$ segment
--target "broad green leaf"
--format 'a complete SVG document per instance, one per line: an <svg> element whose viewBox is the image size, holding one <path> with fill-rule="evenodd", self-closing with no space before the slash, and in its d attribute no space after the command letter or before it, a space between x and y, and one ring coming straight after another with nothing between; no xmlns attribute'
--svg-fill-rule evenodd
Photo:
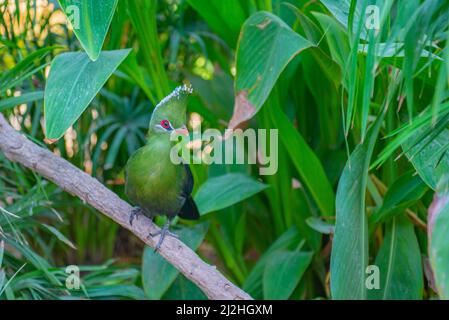
<svg viewBox="0 0 449 320"><path fill-rule="evenodd" d="M76 36L87 53L89 55L90 59L94 61L98 59L110 24L116 8L118 0L103 0L99 1L91 0L58 0L71 25Z"/></svg>
<svg viewBox="0 0 449 320"><path fill-rule="evenodd" d="M44 109L45 115L46 137L51 140L60 138L64 133L80 116L111 75L130 52L130 48L125 50L103 51L95 62L90 60L86 54L81 52L60 54L53 60L50 71L45 90L45 105Z"/></svg>
<svg viewBox="0 0 449 320"><path fill-rule="evenodd" d="M414 119L413 123L407 123L392 131L386 138L390 138L394 137L380 153L375 162L373 163L371 168L378 167L384 163L389 157L391 157L396 149L402 146L403 152L410 151L410 149L420 142L420 146L415 148L412 152L409 153L409 157L415 156L416 151L420 151L434 138L441 134L441 130L437 132L437 123L433 126L431 126L432 122L432 109L428 106L420 115ZM445 125L444 120L448 119L449 111L449 103L446 102L440 105L437 116L442 119L441 128ZM438 152L439 156L443 157L443 153ZM449 97L449 93L445 96ZM428 182L424 179L423 179L426 183Z"/></svg>
<svg viewBox="0 0 449 320"><path fill-rule="evenodd" d="M290 251L280 250L282 251L277 251L270 255L264 271L263 280L264 298L267 299L284 300L289 298L298 284L307 268L312 260L313 253L309 252Z"/></svg>
<svg viewBox="0 0 449 320"><path fill-rule="evenodd" d="M346 65L348 57L350 53L350 46L348 37L346 32L340 24L331 17L322 13L314 12L314 16L319 23L322 29L332 57L338 64L340 66L341 70L345 70Z"/></svg>
<svg viewBox="0 0 449 320"><path fill-rule="evenodd" d="M145 294L148 299L160 299L173 283L180 272L173 266L166 261L150 247L145 247L145 248L142 260L142 281ZM193 250L197 249L203 240L207 232L209 225L208 223L203 223L190 227L183 227L178 230L173 230L180 238L185 243Z"/></svg>
<svg viewBox="0 0 449 320"><path fill-rule="evenodd" d="M335 226L317 217L310 217L306 219L306 221L307 225L314 230L323 234L333 234L335 229Z"/></svg>
<svg viewBox="0 0 449 320"><path fill-rule="evenodd" d="M315 61L318 65L320 72L317 72L317 66L315 63L303 62L303 67L308 67L309 70L313 70L316 78L321 79L322 77L322 73L326 74L329 79L334 83L335 87L339 86L341 82L341 69L337 62L331 59L326 52L319 47L320 42L325 35L319 28L311 19L297 8L289 3L283 4L292 11L296 16L306 36L306 38L316 46L315 48L311 48L310 52ZM316 85L310 88L319 91L328 90L326 86L323 88L319 88L320 86ZM315 93L315 98L318 96ZM305 72L307 73L312 74L309 72Z"/></svg>
<svg viewBox="0 0 449 320"><path fill-rule="evenodd" d="M255 180L244 174L236 173L230 173L221 176L210 178L203 184L200 187L195 196L195 201L198 207L200 214L203 215L210 212L219 210L230 206L246 199L254 195L268 187L267 185Z"/></svg>
<svg viewBox="0 0 449 320"><path fill-rule="evenodd" d="M262 106L283 70L292 59L303 50L313 46L313 44L296 33L284 22L279 17L267 12L257 12L247 19L244 24L241 31L239 43L236 55L236 67L237 73L235 83L235 89L236 97L234 107L234 112L229 124L229 128L235 128L242 122L248 120L257 113Z"/></svg>
<svg viewBox="0 0 449 320"><path fill-rule="evenodd" d="M207 298L205 295L197 286L184 276L181 273L176 279L173 284L166 293L163 297L164 300L206 300Z"/></svg>
<svg viewBox="0 0 449 320"><path fill-rule="evenodd" d="M303 182L307 187L317 204L323 215L329 216L334 214L335 206L334 193L320 161L301 135L289 120L283 111L276 105L270 114L273 120L274 125L279 131L279 135L296 168L301 176Z"/></svg>
<svg viewBox="0 0 449 320"><path fill-rule="evenodd" d="M370 299L404 300L421 299L423 291L423 274L420 248L415 233L413 226L406 216L402 215L392 219L386 226L386 230L385 237L374 264L379 267L380 274L380 289L371 289L368 294Z"/></svg>
<svg viewBox="0 0 449 320"><path fill-rule="evenodd" d="M344 27L348 29L350 19L351 5L351 0L320 0L334 16ZM361 11L362 1L357 1L355 6L354 15L352 20L353 22L352 28L354 31L357 27L360 17L365 15ZM365 30L361 35L365 36Z"/></svg>
<svg viewBox="0 0 449 320"><path fill-rule="evenodd" d="M33 92L28 92L23 94L19 96L10 97L3 99L0 100L0 111L3 111L10 108L23 104L25 104L43 99L44 95L44 91L35 91Z"/></svg>
<svg viewBox="0 0 449 320"><path fill-rule="evenodd" d="M255 299L262 299L263 285L263 276L266 264L268 263L271 254L277 251L282 250L287 250L296 248L301 238L300 234L296 228L291 228L282 234L263 254L258 260L256 264L253 268L250 273L247 277L243 285L243 289L251 295Z"/></svg>
<svg viewBox="0 0 449 320"><path fill-rule="evenodd" d="M322 37L322 33L316 24L304 13L300 9L289 2L286 2L282 4L293 12L297 18L297 20L301 26L307 39L316 45L318 45Z"/></svg>
<svg viewBox="0 0 449 320"><path fill-rule="evenodd" d="M237 0L229 0L225 1L219 0L188 0L188 2L200 15L206 22L210 28L226 41L226 43L232 47L235 47L238 38L241 25L245 22L246 14L244 9L245 2Z"/></svg>
<svg viewBox="0 0 449 320"><path fill-rule="evenodd" d="M428 227L429 249L429 257L434 276L436 286L441 299L449 300L449 243L448 239L449 231L449 195L446 190L445 192L438 192L435 196L433 201L429 209Z"/></svg>
<svg viewBox="0 0 449 320"><path fill-rule="evenodd" d="M357 146L351 155L343 171L338 187L336 198L336 223L331 256L331 295L333 299L366 299L367 295L365 284L366 270L368 263L368 223L365 211L365 197L369 164L376 140L385 112L378 116L368 132L365 142Z"/></svg>
<svg viewBox="0 0 449 320"><path fill-rule="evenodd" d="M449 154L447 151L447 147L449 143L449 131L447 129L443 131L435 138L430 141L427 139L423 139L419 136L422 130L417 131L416 134L402 144L404 150L407 156L422 179L428 186L435 191L439 183L449 171Z"/></svg>
<svg viewBox="0 0 449 320"><path fill-rule="evenodd" d="M412 172L408 172L402 176L391 185L385 195L381 208L373 214L370 218L373 223L377 223L382 222L401 212L421 198L427 190L427 187L420 177Z"/></svg>

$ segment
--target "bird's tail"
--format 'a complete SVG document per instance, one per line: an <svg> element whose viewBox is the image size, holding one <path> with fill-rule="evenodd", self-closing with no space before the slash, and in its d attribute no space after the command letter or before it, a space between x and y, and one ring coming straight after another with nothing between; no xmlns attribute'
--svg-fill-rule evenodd
<svg viewBox="0 0 449 320"><path fill-rule="evenodd" d="M201 217L200 216L198 209L192 197L190 195L186 198L185 202L178 215L181 218L189 220L197 220Z"/></svg>

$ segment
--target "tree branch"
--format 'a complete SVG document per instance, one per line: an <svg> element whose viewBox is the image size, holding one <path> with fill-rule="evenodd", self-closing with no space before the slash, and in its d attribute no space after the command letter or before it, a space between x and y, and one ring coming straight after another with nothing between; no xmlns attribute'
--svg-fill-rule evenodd
<svg viewBox="0 0 449 320"><path fill-rule="evenodd" d="M133 233L146 244L154 248L159 237L147 237L150 232L155 232L160 229L152 223L150 219L142 216L130 226L129 217L132 207L126 202L121 199L114 193L88 174L80 170L62 158L28 140L28 139L10 126L0 113L0 150L10 161L17 162L37 172L69 193L78 197ZM228 280L213 266L209 265L200 259L198 255L182 242L172 237L167 237L159 251L160 255L194 283L211 299L221 299L225 300L238 299L252 299L247 293L237 287Z"/></svg>

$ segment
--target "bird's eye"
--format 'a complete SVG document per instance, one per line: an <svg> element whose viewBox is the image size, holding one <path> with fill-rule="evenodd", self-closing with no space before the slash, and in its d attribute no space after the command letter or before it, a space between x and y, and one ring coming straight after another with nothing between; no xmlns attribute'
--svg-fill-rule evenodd
<svg viewBox="0 0 449 320"><path fill-rule="evenodd" d="M165 129L169 129L170 127L170 122L167 120L162 120L160 123L161 126Z"/></svg>

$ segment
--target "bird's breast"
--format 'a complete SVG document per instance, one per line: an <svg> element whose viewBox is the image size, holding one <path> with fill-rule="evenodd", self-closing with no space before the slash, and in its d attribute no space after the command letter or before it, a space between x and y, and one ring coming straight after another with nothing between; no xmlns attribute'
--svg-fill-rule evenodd
<svg viewBox="0 0 449 320"><path fill-rule="evenodd" d="M180 200L180 196L182 189L182 185L185 174L182 166L172 163L170 159L170 152L171 148L170 144L164 144L159 141L153 143L149 143L134 153L128 161L126 168L126 193L132 202L152 214L160 214L169 215L176 214L183 204Z"/></svg>

